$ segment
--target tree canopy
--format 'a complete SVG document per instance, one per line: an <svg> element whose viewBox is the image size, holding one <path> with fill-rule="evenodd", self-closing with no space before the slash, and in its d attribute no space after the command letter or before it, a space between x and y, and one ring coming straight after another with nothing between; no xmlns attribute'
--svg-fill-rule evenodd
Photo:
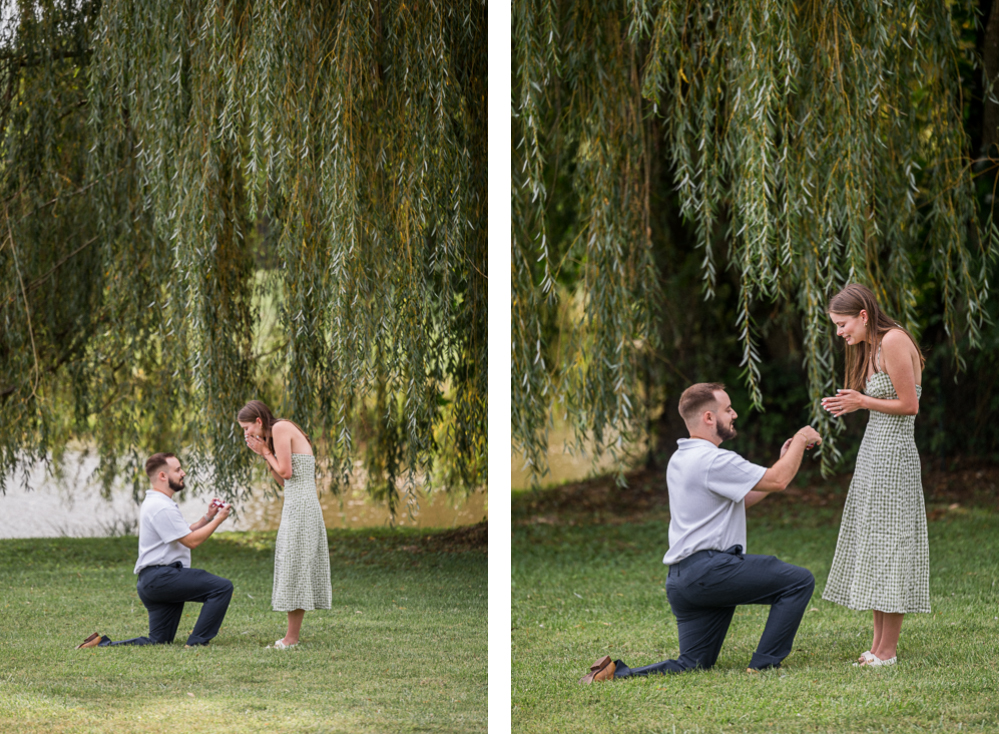
<svg viewBox="0 0 1000 734"><path fill-rule="evenodd" d="M135 478L147 452L186 445L194 465L224 493L245 491L251 459L235 423L235 412L251 397L306 427L337 486L362 462L371 492L396 506L398 481L431 473L447 487L484 487L486 446L486 3L308 2L297 0L103 0L5 1L0 42L0 184L3 203L0 245L0 477L25 459L46 460L77 438L95 443L107 479L122 471Z"/></svg>
<svg viewBox="0 0 1000 734"><path fill-rule="evenodd" d="M884 308L917 335L939 326L945 331L954 363L996 342L995 293L997 242L995 129L973 143L967 130L968 118L996 108L995 63L992 80L984 77L976 6L946 2L801 2L793 0L631 0L624 2L517 0L513 7L513 117L512 428L515 445L540 477L544 472L549 408L558 404L581 441L586 434L613 452L650 429L650 414L691 381L715 381L736 361L749 402L758 409L786 386L768 369L774 349L762 355L762 340L789 340L777 350L802 362L804 391L797 409L827 437L841 432L844 422L823 412L818 399L839 386L842 373L825 307L830 296L850 281L872 286ZM834 467L839 455L835 440L823 444L823 470ZM996 48L995 8L991 39Z"/></svg>

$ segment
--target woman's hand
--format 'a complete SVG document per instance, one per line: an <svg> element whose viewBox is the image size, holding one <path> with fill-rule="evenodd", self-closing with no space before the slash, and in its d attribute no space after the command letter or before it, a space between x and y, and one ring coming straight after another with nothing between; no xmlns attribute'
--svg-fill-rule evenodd
<svg viewBox="0 0 1000 734"><path fill-rule="evenodd" d="M839 389L836 396L823 398L821 402L822 407L836 417L865 408L865 399L867 396L855 390L843 389Z"/></svg>
<svg viewBox="0 0 1000 734"><path fill-rule="evenodd" d="M248 448L255 453L266 458L271 453L266 442L262 439L256 436L249 435L245 437Z"/></svg>

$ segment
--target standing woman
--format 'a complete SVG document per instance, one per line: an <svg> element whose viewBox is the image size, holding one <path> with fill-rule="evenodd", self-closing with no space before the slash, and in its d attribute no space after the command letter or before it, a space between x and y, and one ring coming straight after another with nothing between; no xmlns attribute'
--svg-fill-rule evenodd
<svg viewBox="0 0 1000 734"><path fill-rule="evenodd" d="M895 664L899 637L904 613L930 612L928 540L919 459L913 437L924 360L913 337L880 310L872 291L862 285L850 284L832 298L828 307L829 316L846 342L846 388L820 402L835 417L861 409L871 412L844 509L835 555L823 598L856 610L873 610L874 633L871 648L860 655L856 665L871 667Z"/></svg>
<svg viewBox="0 0 1000 734"><path fill-rule="evenodd" d="M315 481L315 461L310 440L303 430L291 420L274 418L268 406L260 401L252 400L238 412L237 419L243 430L247 446L255 453L263 457L276 481L284 488L284 501L281 520L276 541L272 609L289 613L286 636L273 644L276 649L284 649L297 645L305 611L331 608L332 597L326 528L317 496Z"/></svg>

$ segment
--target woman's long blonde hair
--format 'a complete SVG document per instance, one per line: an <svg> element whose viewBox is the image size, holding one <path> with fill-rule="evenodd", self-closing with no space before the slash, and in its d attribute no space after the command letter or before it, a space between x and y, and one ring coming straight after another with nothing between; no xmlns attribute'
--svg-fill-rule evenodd
<svg viewBox="0 0 1000 734"><path fill-rule="evenodd" d="M255 422L258 417L261 421L269 450L273 453L274 447L272 433L272 427L278 422L285 421L290 422L299 429L311 445L311 440L306 432L296 423L288 419L275 418L267 405L260 400L251 400L237 412L237 422Z"/></svg>
<svg viewBox="0 0 1000 734"><path fill-rule="evenodd" d="M913 336L880 309L875 296L871 290L861 284L849 284L829 300L828 312L835 315L857 317L862 309L867 312L866 341L854 346L846 345L845 364L845 388L864 391L869 364L876 372L881 368L876 362L877 347L885 333L894 329L901 330L910 339L917 351L922 369L925 362L919 346Z"/></svg>

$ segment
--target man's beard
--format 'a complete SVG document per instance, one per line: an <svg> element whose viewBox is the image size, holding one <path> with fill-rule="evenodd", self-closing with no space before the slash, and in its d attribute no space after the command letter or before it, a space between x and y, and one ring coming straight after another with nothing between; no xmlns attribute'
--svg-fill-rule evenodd
<svg viewBox="0 0 1000 734"><path fill-rule="evenodd" d="M726 441L734 439L737 435L737 432L732 423L725 427L717 423L716 426L716 431L718 438L722 441Z"/></svg>
<svg viewBox="0 0 1000 734"><path fill-rule="evenodd" d="M178 482L173 481L168 479L168 485L172 491L177 492L181 492L184 488L184 480L182 479Z"/></svg>

